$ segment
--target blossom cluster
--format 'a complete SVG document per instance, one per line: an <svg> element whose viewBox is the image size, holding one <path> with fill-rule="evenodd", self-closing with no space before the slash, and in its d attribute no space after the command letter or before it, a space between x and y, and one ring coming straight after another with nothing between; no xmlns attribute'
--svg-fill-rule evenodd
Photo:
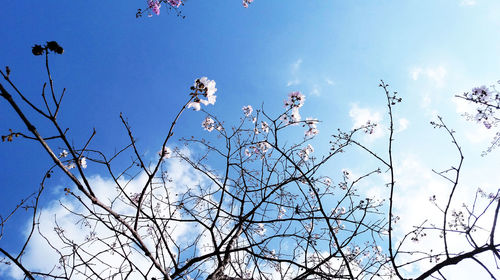
<svg viewBox="0 0 500 280"><path fill-rule="evenodd" d="M212 104L211 105L215 104L216 100L216 96L214 94L217 90L215 81L209 80L206 76L201 78L197 79L191 89L193 91L191 94L193 97L193 101L188 104L186 108L192 108L198 112L201 108L201 104L206 105ZM207 99L200 99L204 97Z"/></svg>
<svg viewBox="0 0 500 280"><path fill-rule="evenodd" d="M243 0L242 3L245 8L248 8L249 7L249 3L250 4L254 1L252 0Z"/></svg>
<svg viewBox="0 0 500 280"><path fill-rule="evenodd" d="M213 131L215 129L219 131L221 131L223 128L221 124L220 123L216 124L216 121L210 117L208 115L202 122L202 127L209 132Z"/></svg>
<svg viewBox="0 0 500 280"><path fill-rule="evenodd" d="M499 121L498 117L495 116L495 114L500 108L500 94L494 85L488 87L483 85L483 86L473 88L470 92L464 93L464 98L470 101L478 104L478 107L476 108L477 112L474 116L474 120L478 122L482 122L485 127L489 129Z"/></svg>
<svg viewBox="0 0 500 280"><path fill-rule="evenodd" d="M304 161L308 161L310 156L310 154L314 152L314 148L309 144L307 146L302 149L298 152L299 157Z"/></svg>
<svg viewBox="0 0 500 280"><path fill-rule="evenodd" d="M87 159L83 156L79 158L78 161L80 165L83 169L87 168ZM74 160L69 160L65 166L68 170L76 167L76 161ZM67 150L62 150L62 151L59 155L59 157L60 159L68 157L69 154Z"/></svg>
<svg viewBox="0 0 500 280"><path fill-rule="evenodd" d="M305 96L299 92L297 90L296 92L292 92L288 95L288 99L284 100L284 105L286 109L287 107L287 113L283 114L280 119L286 124L291 124L296 123L301 121L301 117L299 112L299 108L302 107L305 101ZM287 114L290 113L290 115Z"/></svg>
<svg viewBox="0 0 500 280"><path fill-rule="evenodd" d="M251 154L261 155L262 159L272 146L266 141L262 141L260 142L259 142L254 145L249 146L249 150L247 147L244 152L247 157L249 157L253 155Z"/></svg>
<svg viewBox="0 0 500 280"><path fill-rule="evenodd" d="M160 14L161 2L163 1L159 0L149 0L147 1L148 7L154 14L158 15ZM177 8L178 7L182 4L182 0L165 0L164 2L168 3L171 7ZM141 13L141 10L139 10L139 13ZM151 14L148 16L152 16Z"/></svg>
<svg viewBox="0 0 500 280"><path fill-rule="evenodd" d="M304 126L308 125L308 128L305 133L306 138L307 137L316 135L320 132L319 131L316 126L316 125L319 121L316 119L310 118L306 118L305 124Z"/></svg>

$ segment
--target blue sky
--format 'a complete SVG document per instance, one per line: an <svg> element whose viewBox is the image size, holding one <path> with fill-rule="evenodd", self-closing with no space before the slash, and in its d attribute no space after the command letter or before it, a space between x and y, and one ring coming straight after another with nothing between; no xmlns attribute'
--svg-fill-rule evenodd
<svg viewBox="0 0 500 280"><path fill-rule="evenodd" d="M147 5L141 1L4 1L0 10L1 66L9 65L12 70L11 78L30 98L39 98L42 84L45 80L42 58L31 56L30 49L33 44L56 39L65 49L64 55L50 58L56 89L68 88L61 116L63 124L71 127L70 136L80 146L95 128L97 132L94 145L109 153L127 143L127 137L118 117L121 111L128 117L142 150L155 155L175 113L188 99L189 87L195 78L205 76L217 81L217 103L205 109L229 122L241 116L241 107L250 104L277 114L282 110L282 101L290 91L300 90L308 97L301 115L320 118L320 135L313 141L320 151L328 148L328 136L338 128L350 129L360 116L379 117L383 124L386 117L383 91L378 88L379 79L383 79L403 97L404 103L397 107L397 120L405 119L406 129L397 134L396 155L403 161L411 159L428 169L445 168L454 160L448 140L442 132L433 129L427 124L438 112L456 130L466 153L466 166L472 174L464 179L473 184L498 181L490 171L498 168L499 150L483 158L479 156L492 138L491 132L462 118L453 96L478 85L489 85L500 79L500 2L492 0L324 1L274 1L256 0L247 10L237 1L188 1L183 9L184 20L162 8L161 16L135 18L135 10ZM1 143L0 148L2 171L0 175L0 210L3 214L28 192L36 189L50 161L37 144L17 139L12 143ZM176 130L176 136L205 136L201 128L203 113L190 111L184 114ZM9 128L20 130L22 126L5 102L0 102L0 132L5 135ZM345 159L346 167L363 169L354 156ZM375 148L383 148L383 138L365 140ZM46 202L58 197L61 193L49 193ZM487 174L479 179L472 175L477 173ZM42 130L47 126L42 121L37 127Z"/></svg>

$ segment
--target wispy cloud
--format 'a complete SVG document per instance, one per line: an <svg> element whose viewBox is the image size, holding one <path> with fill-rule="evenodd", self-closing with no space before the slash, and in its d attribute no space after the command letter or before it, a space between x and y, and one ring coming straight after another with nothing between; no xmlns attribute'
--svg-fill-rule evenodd
<svg viewBox="0 0 500 280"><path fill-rule="evenodd" d="M328 78L325 78L325 81L327 84L332 86L336 84L335 83L332 79Z"/></svg>
<svg viewBox="0 0 500 280"><path fill-rule="evenodd" d="M290 69L290 73L291 77L287 83L287 87L300 84L301 82L301 81L298 77L298 72L300 71L303 60L300 58L291 64Z"/></svg>
<svg viewBox="0 0 500 280"><path fill-rule="evenodd" d="M477 4L476 0L462 0L460 3L461 6L473 6Z"/></svg>
<svg viewBox="0 0 500 280"><path fill-rule="evenodd" d="M396 132L401 132L407 129L409 125L409 120L405 118L400 118L398 121L398 127Z"/></svg>
<svg viewBox="0 0 500 280"><path fill-rule="evenodd" d="M314 96L319 96L321 92L319 85L315 84L314 83L312 90L310 92L311 95Z"/></svg>
<svg viewBox="0 0 500 280"><path fill-rule="evenodd" d="M421 67L417 67L410 70L410 75L413 80L418 80L422 77L424 77L432 81L438 86L440 87L444 85L444 81L447 74L447 69L443 66L438 66L436 67L429 67L425 68Z"/></svg>

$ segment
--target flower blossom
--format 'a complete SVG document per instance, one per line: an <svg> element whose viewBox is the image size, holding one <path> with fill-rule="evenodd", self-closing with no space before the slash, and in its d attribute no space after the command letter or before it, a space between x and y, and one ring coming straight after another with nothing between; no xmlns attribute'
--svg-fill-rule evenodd
<svg viewBox="0 0 500 280"><path fill-rule="evenodd" d="M160 9L161 5L159 1L157 0L148 0L148 7L157 15L161 14L160 13Z"/></svg>
<svg viewBox="0 0 500 280"><path fill-rule="evenodd" d="M271 145L267 142L264 141L262 142L257 143L257 147L259 151L263 154L265 154L271 147Z"/></svg>
<svg viewBox="0 0 500 280"><path fill-rule="evenodd" d="M257 230L256 228L256 233L261 236L263 236L265 234L266 230L265 225L263 223L259 223L258 226Z"/></svg>
<svg viewBox="0 0 500 280"><path fill-rule="evenodd" d="M304 161L308 161L309 159L309 155L314 152L314 148L309 144L307 146L298 152L299 157Z"/></svg>
<svg viewBox="0 0 500 280"><path fill-rule="evenodd" d="M67 150L63 150L59 155L59 158L63 158L67 157L69 153L68 152Z"/></svg>
<svg viewBox="0 0 500 280"><path fill-rule="evenodd" d="M249 7L249 3L250 4L254 1L252 0L243 0L242 3L245 8L248 8Z"/></svg>
<svg viewBox="0 0 500 280"><path fill-rule="evenodd" d="M85 157L81 157L79 162L80 162L81 167L85 169L86 167L87 169L87 162Z"/></svg>
<svg viewBox="0 0 500 280"><path fill-rule="evenodd" d="M331 186L332 182L333 181L329 178L325 178L324 181L323 181L326 186Z"/></svg>
<svg viewBox="0 0 500 280"><path fill-rule="evenodd" d="M284 102L284 106L287 107L293 108L295 107L299 108L302 107L305 101L305 96L298 91L294 92L291 92L288 96L288 100L287 98Z"/></svg>
<svg viewBox="0 0 500 280"><path fill-rule="evenodd" d="M306 118L305 124L308 126L308 130L306 130L305 135L307 137L316 135L320 132L319 131L316 127L317 122L318 124L318 119Z"/></svg>
<svg viewBox="0 0 500 280"><path fill-rule="evenodd" d="M167 2L170 6L178 8L176 7L178 7L182 4L182 0L167 0Z"/></svg>
<svg viewBox="0 0 500 280"><path fill-rule="evenodd" d="M215 128L214 123L215 125L215 121L211 118L207 116L203 122L202 123L202 127L206 130L210 132Z"/></svg>
<svg viewBox="0 0 500 280"><path fill-rule="evenodd" d="M477 101L482 102L489 102L492 96L492 91L490 91L487 87L483 85L483 86L473 88L472 91L471 95L475 97Z"/></svg>
<svg viewBox="0 0 500 280"><path fill-rule="evenodd" d="M293 107L291 113L291 119L292 123L297 123L301 121L301 117L299 113L298 107Z"/></svg>
<svg viewBox="0 0 500 280"><path fill-rule="evenodd" d="M247 157L250 157L252 155L250 151L247 149L246 148L244 152Z"/></svg>
<svg viewBox="0 0 500 280"><path fill-rule="evenodd" d="M253 111L253 107L250 105L246 105L248 106L244 106L242 109L244 113L245 116L248 117L250 116Z"/></svg>
<svg viewBox="0 0 500 280"><path fill-rule="evenodd" d="M171 158L172 154L172 152L170 148L166 147L164 147L164 149L162 151L158 152L158 153L162 160L166 159Z"/></svg>
<svg viewBox="0 0 500 280"><path fill-rule="evenodd" d="M278 217L278 219L282 219L284 216L286 212L286 209L285 208L281 206L279 210Z"/></svg>
<svg viewBox="0 0 500 280"><path fill-rule="evenodd" d="M473 119L479 123L482 122L487 129L491 129L492 126L496 126L500 120L495 115L496 110L495 109L500 107L500 94L494 85L488 87L483 85L483 86L473 88L470 92L464 93L464 98L469 101L476 103L478 106L476 109L477 112L474 117L469 118Z"/></svg>
<svg viewBox="0 0 500 280"><path fill-rule="evenodd" d="M193 101L188 104L186 108L192 108L198 112L201 108L201 104L206 105L212 104L211 105L215 104L216 100L216 96L214 94L217 90L215 81L211 80L209 81L207 77L203 77L196 80L194 84L191 88L194 92L190 93L193 97ZM202 99L199 97L204 97L207 99Z"/></svg>
<svg viewBox="0 0 500 280"><path fill-rule="evenodd" d="M284 100L284 104L285 108L291 109L290 117L285 113L281 118L284 123L287 124L295 123L300 122L301 118L299 111L299 108L302 107L305 101L305 96L299 92L297 90L296 92L292 92L288 95L288 99Z"/></svg>
<svg viewBox="0 0 500 280"><path fill-rule="evenodd" d="M261 129L264 133L268 133L269 131L269 126L265 121L261 121Z"/></svg>

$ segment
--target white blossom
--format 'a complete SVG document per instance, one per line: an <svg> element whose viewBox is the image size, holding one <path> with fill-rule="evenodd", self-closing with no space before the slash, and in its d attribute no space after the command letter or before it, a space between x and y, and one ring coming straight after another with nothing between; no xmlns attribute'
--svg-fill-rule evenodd
<svg viewBox="0 0 500 280"><path fill-rule="evenodd" d="M324 181L323 181L326 186L331 186L332 182L333 181L329 178L325 178Z"/></svg>
<svg viewBox="0 0 500 280"><path fill-rule="evenodd" d="M217 90L215 81L210 80L206 77L202 77L195 80L194 86L190 88L196 92L191 93L193 96L193 101L188 103L187 108L192 108L198 112L201 108L201 104L206 105L212 104L211 105L215 104L216 100L216 96L214 94ZM202 100L202 97L207 98Z"/></svg>
<svg viewBox="0 0 500 280"><path fill-rule="evenodd" d="M244 113L245 116L247 117L251 115L253 111L253 107L250 105L246 105L248 106L244 106L242 109Z"/></svg>
<svg viewBox="0 0 500 280"><path fill-rule="evenodd" d="M310 118L306 118L305 124L308 126L308 130L306 130L305 135L307 137L316 135L320 132L319 131L316 127L316 125L318 121L317 119Z"/></svg>
<svg viewBox="0 0 500 280"><path fill-rule="evenodd" d="M263 236L265 234L266 230L265 225L263 223L259 223L258 226L257 230L256 228L256 233L261 236Z"/></svg>
<svg viewBox="0 0 500 280"><path fill-rule="evenodd" d="M305 96L298 91L294 92L291 92L288 96L288 100L287 98L284 102L285 107L290 108L298 108L302 107L305 101Z"/></svg>
<svg viewBox="0 0 500 280"><path fill-rule="evenodd" d="M309 155L314 152L314 149L309 143L306 147L301 150L300 150L298 154L300 158L304 161L308 161L309 159Z"/></svg>
<svg viewBox="0 0 500 280"><path fill-rule="evenodd" d="M269 126L265 121L261 121L261 130L266 133L270 132L269 131Z"/></svg>
<svg viewBox="0 0 500 280"><path fill-rule="evenodd" d="M206 130L210 132L215 128L214 123L215 125L215 121L211 118L207 116L203 122L202 123L202 127Z"/></svg>
<svg viewBox="0 0 500 280"><path fill-rule="evenodd" d="M67 157L69 153L68 152L67 150L63 150L59 155L59 158L63 158Z"/></svg>
<svg viewBox="0 0 500 280"><path fill-rule="evenodd" d="M171 158L172 154L172 152L170 148L166 147L163 150L163 151L158 152L158 153L162 160L166 159Z"/></svg>
<svg viewBox="0 0 500 280"><path fill-rule="evenodd" d="M86 167L87 169L87 162L85 157L81 157L80 160L80 166L85 169Z"/></svg>

